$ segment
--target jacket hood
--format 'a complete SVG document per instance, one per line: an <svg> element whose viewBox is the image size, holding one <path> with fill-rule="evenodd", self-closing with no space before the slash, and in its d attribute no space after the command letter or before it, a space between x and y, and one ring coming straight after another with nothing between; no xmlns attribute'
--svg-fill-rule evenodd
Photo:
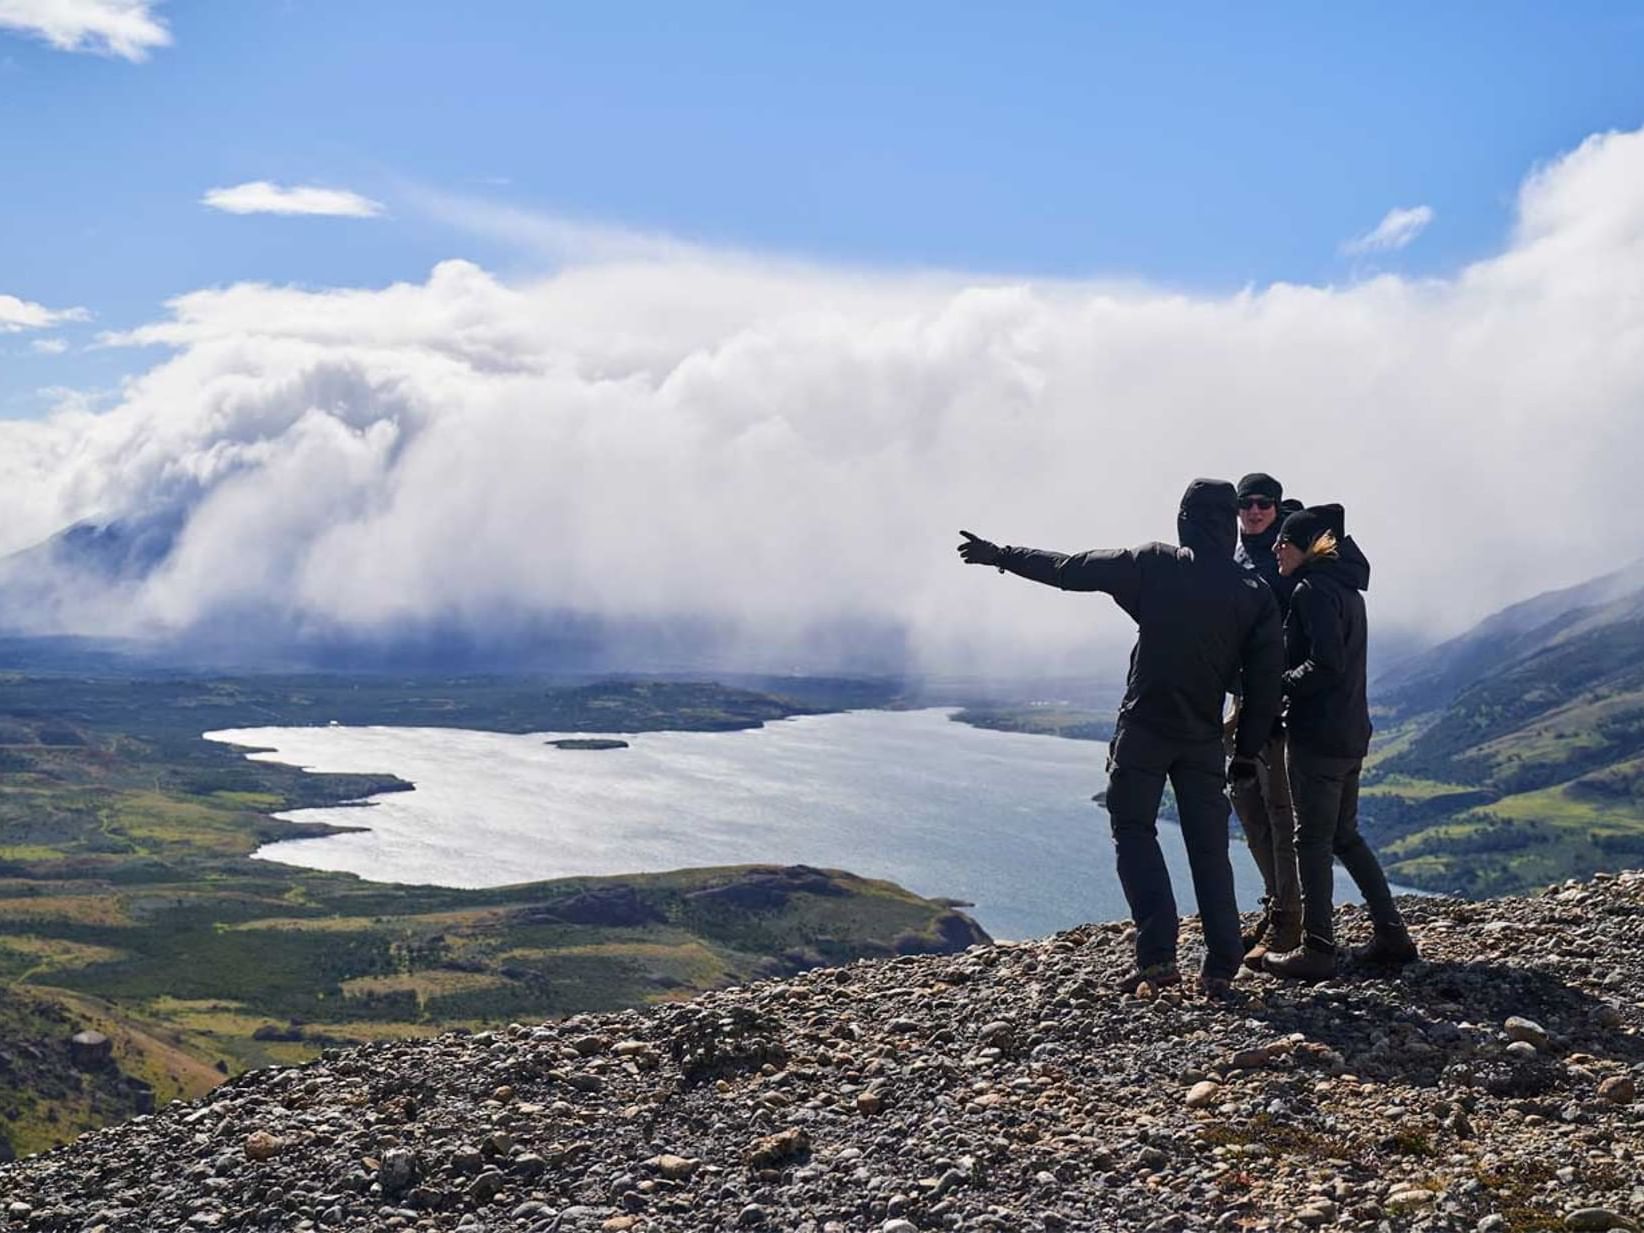
<svg viewBox="0 0 1644 1233"><path fill-rule="evenodd" d="M1181 500L1178 516L1178 541L1182 547L1192 550L1196 558L1231 558L1237 543L1237 499L1235 486L1227 481L1199 478L1189 484Z"/></svg>
<svg viewBox="0 0 1644 1233"><path fill-rule="evenodd" d="M1328 577L1354 590L1367 591L1370 579L1370 563L1352 537L1345 533L1345 512L1342 506L1333 504L1310 508L1309 512L1317 513L1324 521L1335 545L1329 555L1313 557L1306 561L1299 572L1304 575L1315 574Z"/></svg>
<svg viewBox="0 0 1644 1233"><path fill-rule="evenodd" d="M1370 579L1370 564L1351 536L1344 536L1338 543L1337 558L1320 563L1332 566L1332 575L1354 589L1367 592Z"/></svg>

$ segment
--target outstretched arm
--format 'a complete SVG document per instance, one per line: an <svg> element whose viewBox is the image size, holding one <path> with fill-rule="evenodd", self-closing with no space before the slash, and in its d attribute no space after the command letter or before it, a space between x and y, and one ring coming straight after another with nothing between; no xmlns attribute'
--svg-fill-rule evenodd
<svg viewBox="0 0 1644 1233"><path fill-rule="evenodd" d="M965 538L957 550L966 563L990 565L1034 581L1072 591L1101 591L1113 595L1122 605L1133 600L1140 585L1140 570L1135 553L1128 549L1094 550L1072 555L1036 549L996 545L965 531L960 532Z"/></svg>

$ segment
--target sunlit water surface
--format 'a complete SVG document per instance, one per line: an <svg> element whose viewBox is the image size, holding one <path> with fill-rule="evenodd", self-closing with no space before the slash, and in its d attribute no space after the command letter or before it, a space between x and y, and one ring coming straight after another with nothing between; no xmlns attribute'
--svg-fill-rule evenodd
<svg viewBox="0 0 1644 1233"><path fill-rule="evenodd" d="M379 795L371 806L308 809L281 816L370 828L365 831L267 845L258 857L311 868L351 872L376 881L481 887L569 876L604 875L743 863L807 863L890 880L922 894L969 900L973 915L997 938L1035 937L1088 921L1119 919L1128 914L1114 869L1106 816L1090 799L1105 783L1103 744L983 730L950 720L945 709L910 712L860 711L790 719L743 731L622 734L630 748L605 751L561 750L547 741L592 733L509 734L437 728L363 727L254 728L207 733L209 739L273 751L249 755L318 772L390 773L415 783L415 791ZM1194 910L1181 832L1161 822L1161 839L1183 912ZM1234 868L1243 907L1256 906L1261 881L1232 822ZM1338 897L1352 898L1351 884L1338 873Z"/></svg>

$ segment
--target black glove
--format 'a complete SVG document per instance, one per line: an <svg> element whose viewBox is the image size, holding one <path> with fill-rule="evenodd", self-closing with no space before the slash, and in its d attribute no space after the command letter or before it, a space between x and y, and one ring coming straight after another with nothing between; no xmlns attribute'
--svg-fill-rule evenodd
<svg viewBox="0 0 1644 1233"><path fill-rule="evenodd" d="M1235 756L1228 764L1226 775L1228 785L1236 789L1254 784L1258 779L1258 761L1252 758Z"/></svg>
<svg viewBox="0 0 1644 1233"><path fill-rule="evenodd" d="M1001 555L1001 550L998 545L980 538L963 529L960 533L966 540L958 546L957 551L966 564L989 565L996 565Z"/></svg>

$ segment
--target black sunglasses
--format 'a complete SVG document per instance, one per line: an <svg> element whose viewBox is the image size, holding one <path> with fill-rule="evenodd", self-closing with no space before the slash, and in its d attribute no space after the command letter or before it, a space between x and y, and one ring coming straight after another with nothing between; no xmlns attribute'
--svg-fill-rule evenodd
<svg viewBox="0 0 1644 1233"><path fill-rule="evenodd" d="M1238 500L1238 508L1242 510L1256 509L1265 511L1274 507L1275 503L1272 499L1264 497L1245 497Z"/></svg>

